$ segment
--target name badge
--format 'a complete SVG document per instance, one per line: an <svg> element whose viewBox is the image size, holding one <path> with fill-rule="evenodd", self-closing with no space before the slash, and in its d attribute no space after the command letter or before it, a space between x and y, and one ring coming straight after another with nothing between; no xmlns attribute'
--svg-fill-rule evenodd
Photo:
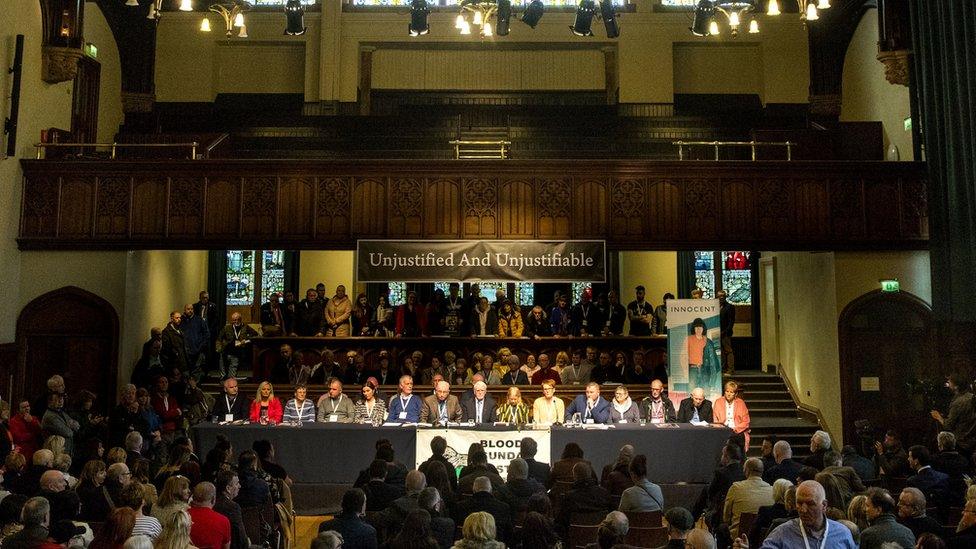
<svg viewBox="0 0 976 549"><path fill-rule="evenodd" d="M403 411L401 412L400 412L398 417L402 420L406 420L407 418L407 412Z"/></svg>
<svg viewBox="0 0 976 549"><path fill-rule="evenodd" d="M595 421L591 418L587 418L585 421L585 423L589 424L593 424L594 422Z"/></svg>
<svg viewBox="0 0 976 549"><path fill-rule="evenodd" d="M621 419L618 423L622 424L626 424L627 422L627 420L625 419Z"/></svg>
<svg viewBox="0 0 976 549"><path fill-rule="evenodd" d="M227 422L233 422L234 420L234 415L232 414L225 414L225 418L224 421Z"/></svg>
<svg viewBox="0 0 976 549"><path fill-rule="evenodd" d="M663 419L657 418L653 419L651 421L652 424L659 424L664 423Z"/></svg>
<svg viewBox="0 0 976 549"><path fill-rule="evenodd" d="M328 421L331 422L336 422L338 421L338 417L337 414L330 414L329 417Z"/></svg>
<svg viewBox="0 0 976 549"><path fill-rule="evenodd" d="M588 321L587 320L583 320L581 324L584 328L585 327L588 325Z"/></svg>

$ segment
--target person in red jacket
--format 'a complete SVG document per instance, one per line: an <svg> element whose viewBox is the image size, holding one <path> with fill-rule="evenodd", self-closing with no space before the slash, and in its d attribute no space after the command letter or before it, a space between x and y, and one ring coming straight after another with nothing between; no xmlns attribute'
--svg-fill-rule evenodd
<svg viewBox="0 0 976 549"><path fill-rule="evenodd" d="M37 417L31 415L31 406L28 400L24 399L20 401L17 415L10 418L9 423L9 429L13 444L16 446L16 450L25 457L28 461L32 459L34 453L40 446L41 442L42 428Z"/></svg>
<svg viewBox="0 0 976 549"><path fill-rule="evenodd" d="M182 429L182 411L178 403L174 397L168 393L169 381L166 376L161 375L156 378L154 385L155 390L150 400L151 406L159 417L161 422L160 430L163 440L170 444L174 439L177 432Z"/></svg>
<svg viewBox="0 0 976 549"><path fill-rule="evenodd" d="M278 424L282 421L283 413L283 407L279 399L274 396L273 387L270 382L264 381L259 385L255 399L252 401L250 411L250 421L255 422Z"/></svg>
<svg viewBox="0 0 976 549"><path fill-rule="evenodd" d="M427 335L426 323L427 319L426 314L425 307L417 302L417 296L415 292L410 291L407 296L406 303L398 307L396 313L396 324L395 333L397 337L418 337Z"/></svg>

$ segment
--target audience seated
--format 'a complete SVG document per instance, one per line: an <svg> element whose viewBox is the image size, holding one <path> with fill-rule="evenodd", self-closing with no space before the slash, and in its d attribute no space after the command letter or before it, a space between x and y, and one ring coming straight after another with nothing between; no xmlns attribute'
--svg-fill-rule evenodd
<svg viewBox="0 0 976 549"><path fill-rule="evenodd" d="M64 475L59 471L51 469L43 473L40 480L40 489L37 495L48 500L51 508L51 524L62 520L74 520L77 516L80 505L79 497L75 491L68 488Z"/></svg>
<svg viewBox="0 0 976 549"><path fill-rule="evenodd" d="M435 436L431 441L430 446L432 454L430 458L418 466L418 470L427 474L427 468L431 462L436 461L442 463L448 473L448 477L453 491L457 491L457 479L455 465L449 461L444 457L447 447L447 442L445 438L440 436Z"/></svg>
<svg viewBox="0 0 976 549"><path fill-rule="evenodd" d="M437 489L442 505L441 511L443 515L453 517L458 499L458 495L451 486L448 477L453 475L453 473L448 473L443 464L438 462L430 464L427 470L427 486L432 487Z"/></svg>
<svg viewBox="0 0 976 549"><path fill-rule="evenodd" d="M879 488L869 488L866 493L865 511L871 526L861 532L860 549L882 549L884 544L893 542L902 547L915 547L915 536L909 528L897 522L895 517L896 507L895 501L886 490Z"/></svg>
<svg viewBox="0 0 976 549"><path fill-rule="evenodd" d="M31 549L48 538L50 521L50 504L44 497L33 497L24 502L20 519L22 529L5 537L2 545L4 549ZM3 528L7 531L7 524Z"/></svg>
<svg viewBox="0 0 976 549"><path fill-rule="evenodd" d="M387 473L385 478L385 482L396 487L403 487L407 470L406 466L395 459L395 451L389 440L385 439L379 439L376 443L375 460L383 460L387 465ZM360 471L354 484L354 487L363 487L370 479L368 468Z"/></svg>
<svg viewBox="0 0 976 549"><path fill-rule="evenodd" d="M611 499L608 491L597 484L595 477L589 462L576 462L573 468L574 481L572 488L562 496L562 501L558 504L559 511L555 521L557 529L561 536L565 536L568 532L573 513L603 512L611 509Z"/></svg>
<svg viewBox="0 0 976 549"><path fill-rule="evenodd" d="M257 456L253 451L249 450L241 453L238 463L238 470L240 485L239 493L236 499L241 508L257 507L262 506L269 502L271 498L271 492L268 483L259 476L259 464Z"/></svg>
<svg viewBox="0 0 976 549"><path fill-rule="evenodd" d="M962 455L956 449L956 442L955 435L948 431L942 431L937 435L938 453L932 456L931 464L934 469L948 475L948 488L947 497L949 505L958 506L963 505L967 486L964 476L970 472L971 468L968 459Z"/></svg>
<svg viewBox="0 0 976 549"><path fill-rule="evenodd" d="M780 440L775 443L773 449L773 455L776 465L772 468L764 472L762 479L768 483L772 483L779 479L786 479L792 483L796 482L799 470L804 466L792 459L792 449L790 443L784 440Z"/></svg>
<svg viewBox="0 0 976 549"><path fill-rule="evenodd" d="M520 446L520 457L526 461L528 468L528 475L544 486L548 486L548 482L550 474L550 468L549 464L536 461L535 459L538 449L538 444L534 438L530 437L526 437L522 439Z"/></svg>
<svg viewBox="0 0 976 549"><path fill-rule="evenodd" d="M647 479L647 457L640 453L631 460L628 470L633 485L622 493L618 510L625 512L647 512L664 510L664 498L660 487Z"/></svg>
<svg viewBox="0 0 976 549"><path fill-rule="evenodd" d="M684 549L686 546L686 539L689 533L694 527L694 521L690 512L686 509L682 507L673 507L664 513L664 521L668 528L668 543L656 549Z"/></svg>
<svg viewBox="0 0 976 549"><path fill-rule="evenodd" d="M829 434L822 430L818 430L811 436L810 445L811 454L804 460L803 464L821 470L825 467L824 462L824 456L831 448L831 439Z"/></svg>
<svg viewBox="0 0 976 549"><path fill-rule="evenodd" d="M890 430L886 433L883 442L875 442L875 449L876 453L875 458L876 464L880 472L885 475L891 477L907 477L912 473L907 460L907 454L902 446L900 438L897 432Z"/></svg>
<svg viewBox="0 0 976 549"><path fill-rule="evenodd" d="M922 492L916 488L908 487L903 489L898 499L897 506L898 521L910 529L917 539L924 533L928 532L937 535L942 535L943 529L939 522L926 514L926 499Z"/></svg>
<svg viewBox="0 0 976 549"><path fill-rule="evenodd" d="M911 469L916 473L907 479L907 486L917 488L925 495L926 499L936 505L943 506L947 504L949 489L949 475L932 468L930 453L927 447L920 445L910 447L908 454L908 462Z"/></svg>
<svg viewBox="0 0 976 549"><path fill-rule="evenodd" d="M493 516L497 526L497 536L499 540L507 543L512 537L514 526L512 511L509 505L493 494L493 485L491 479L486 476L479 476L472 482L472 497L458 503L455 519L466 522L469 515L483 511Z"/></svg>
<svg viewBox="0 0 976 549"><path fill-rule="evenodd" d="M405 494L391 503L384 512L385 519L384 524L393 526L398 528L402 523L408 513L413 510L419 508L418 500L420 492L426 487L426 479L424 474L416 470L412 470L407 473L405 484Z"/></svg>
<svg viewBox="0 0 976 549"><path fill-rule="evenodd" d="M473 494L473 482L479 477L487 477L496 491L503 491L508 492L505 488L505 480L498 474L496 469L488 463L486 451L479 449L469 454L470 465L462 469L458 484L460 494Z"/></svg>
<svg viewBox="0 0 976 549"><path fill-rule="evenodd" d="M440 549L447 549L453 544L455 533L455 521L445 512L444 505L438 490L433 487L429 486L421 491L418 497L418 502L419 508L429 513L430 519L430 534L436 540L437 544Z"/></svg>
<svg viewBox="0 0 976 549"><path fill-rule="evenodd" d="M577 463L585 463L587 467L592 468L590 462L583 459L583 450L578 444L571 442L565 446L560 459L553 464L548 480L547 487L551 488L557 483L571 483L575 482L574 469Z"/></svg>
<svg viewBox="0 0 976 549"><path fill-rule="evenodd" d="M772 505L774 503L772 486L762 480L763 466L760 458L748 458L743 465L743 472L746 478L732 484L727 493L724 504L723 520L728 526L732 539L739 537L739 523L742 513L757 513L760 507Z"/></svg>
<svg viewBox="0 0 976 549"><path fill-rule="evenodd" d="M361 519L366 507L366 497L362 490L353 488L344 493L341 506L342 510L340 514L331 520L322 522L318 529L320 534L327 531L335 531L341 535L341 543L349 547L359 547L365 549L376 549L378 545L376 528Z"/></svg>
<svg viewBox="0 0 976 549"><path fill-rule="evenodd" d="M598 526L597 535L597 542L586 545L587 549L608 549L612 548L623 549L628 549L632 547L623 543L626 536L629 531L629 520L622 512L616 511L611 511Z"/></svg>
<svg viewBox="0 0 976 549"><path fill-rule="evenodd" d="M231 542L230 549L247 549L249 545L248 536L246 531L241 507L235 500L238 496L240 488L239 476L233 471L228 470L218 473L215 484L217 496L213 509L228 519L231 529Z"/></svg>
<svg viewBox="0 0 976 549"><path fill-rule="evenodd" d="M805 481L798 486L796 496L797 505L802 511L797 518L785 522L770 532L763 544L763 549L793 549L804 546L804 540L807 539L810 546L844 549L853 549L857 547L849 529L825 516L825 497L822 487L814 481ZM748 547L747 543L743 545L737 542L736 547Z"/></svg>
<svg viewBox="0 0 976 549"><path fill-rule="evenodd" d="M947 547L950 549L970 549L976 546L976 499L971 499L966 502L965 511L957 527L954 535L947 540Z"/></svg>
<svg viewBox="0 0 976 549"><path fill-rule="evenodd" d="M733 483L745 479L742 463L742 448L736 444L728 443L723 448L720 467L716 469L708 486L701 494L693 512L693 516L700 516L704 513L708 514L707 520L716 525L720 521L727 492ZM708 517L714 517L714 521Z"/></svg>
<svg viewBox="0 0 976 549"><path fill-rule="evenodd" d="M531 496L537 493L541 493L545 492L545 487L536 480L528 477L528 466L524 459L516 458L511 461L508 468L508 477L505 485L510 495L511 502L515 504L513 511L517 512L524 511Z"/></svg>
<svg viewBox="0 0 976 549"><path fill-rule="evenodd" d="M383 549L439 549L438 541L433 537L431 529L431 515L425 509L415 509L408 514L401 529L397 535L383 544Z"/></svg>
<svg viewBox="0 0 976 549"><path fill-rule="evenodd" d="M399 487L386 483L385 480L388 471L387 462L377 459L372 462L369 468L369 481L362 488L365 494L367 503L366 512L383 511L392 504L395 500L403 495L403 490Z"/></svg>
<svg viewBox="0 0 976 549"><path fill-rule="evenodd" d="M190 507L188 511L191 521L190 537L193 544L200 549L217 549L227 547L232 541L230 522L227 517L213 510L216 500L216 488L211 482L201 482L194 488ZM182 513L177 513L173 516L180 516Z"/></svg>
<svg viewBox="0 0 976 549"><path fill-rule="evenodd" d="M101 526L95 534L94 538L90 544L88 549L115 549L122 546L131 535L135 523L136 513L129 507L122 506L114 509L110 512L106 520Z"/></svg>
<svg viewBox="0 0 976 549"><path fill-rule="evenodd" d="M830 474L837 478L842 484L845 507L853 495L865 491L865 487L855 470L851 467L843 465L843 461L841 455L834 451L829 451L824 454L824 464L823 473Z"/></svg>
<svg viewBox="0 0 976 549"><path fill-rule="evenodd" d="M188 510L192 493L191 492L189 479L183 476L174 476L167 479L156 503L152 508L151 513L158 520L165 530L166 525L170 523L173 515L180 512Z"/></svg>
<svg viewBox="0 0 976 549"><path fill-rule="evenodd" d="M452 546L456 549L505 549L506 545L503 541L496 540L496 520L489 512L476 512L471 514L464 520L462 528L462 538Z"/></svg>

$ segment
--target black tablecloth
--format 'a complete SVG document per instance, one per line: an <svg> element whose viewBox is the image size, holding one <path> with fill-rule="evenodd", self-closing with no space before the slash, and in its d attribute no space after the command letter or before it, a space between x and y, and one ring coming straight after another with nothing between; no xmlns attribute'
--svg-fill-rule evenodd
<svg viewBox="0 0 976 549"><path fill-rule="evenodd" d="M603 466L614 462L621 447L626 444L634 445L635 454L647 455L648 479L658 484L683 482L692 483L709 483L721 456L721 451L732 431L723 427L698 427L682 424L676 427L660 428L655 426L617 425L612 429L602 430L555 427L551 429L551 450L553 459L550 463L559 459L566 444L574 441L583 448L585 458L591 462L599 475Z"/></svg>
<svg viewBox="0 0 976 549"><path fill-rule="evenodd" d="M254 440L267 439L274 443L278 461L296 482L318 484L352 484L360 470L368 466L374 455L376 441L382 438L390 440L396 452L396 459L411 468L415 466L416 432L414 427L375 427L352 424L307 424L300 428L281 426L275 427L256 425L230 426L202 423L193 428L194 442L199 453L204 453L214 446L218 432L228 437L237 453L250 448ZM673 428L631 425L619 425L612 429L596 430L555 427L551 430L551 464L559 459L565 444L575 442L581 446L585 456L599 472L603 466L614 461L621 446L631 443L637 452L648 456L648 478L657 483L707 483L718 463L722 448L730 433L729 429L697 427L683 425ZM503 427L487 427L484 431L507 430ZM526 436L532 436L533 431L525 430Z"/></svg>

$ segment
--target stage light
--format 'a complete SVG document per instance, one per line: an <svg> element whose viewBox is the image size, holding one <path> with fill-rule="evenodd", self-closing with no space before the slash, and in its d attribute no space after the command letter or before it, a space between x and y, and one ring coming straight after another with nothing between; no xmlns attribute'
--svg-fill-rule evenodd
<svg viewBox="0 0 976 549"><path fill-rule="evenodd" d="M593 36L592 28L592 20L596 12L596 8L594 0L581 0L577 9L574 24L570 26L571 31L578 36Z"/></svg>
<svg viewBox="0 0 976 549"><path fill-rule="evenodd" d="M495 33L500 36L505 36L509 34L510 28L510 23L512 12L511 0L498 0L497 4L496 21L496 26Z"/></svg>
<svg viewBox="0 0 976 549"><path fill-rule="evenodd" d="M620 33L619 25L617 21L615 12L612 0L601 0L600 5L601 17L603 20L608 38L615 38L619 37Z"/></svg>
<svg viewBox="0 0 976 549"><path fill-rule="evenodd" d="M528 5L523 13L521 21L534 29L543 16L545 11L545 7L542 0L532 0Z"/></svg>
<svg viewBox="0 0 976 549"><path fill-rule="evenodd" d="M705 36L709 34L709 24L715 12L713 3L708 0L700 0L695 10L693 25L690 29L693 34L697 36Z"/></svg>
<svg viewBox="0 0 976 549"><path fill-rule="evenodd" d="M412 0L411 5L410 22L408 27L409 35L415 37L428 34L430 30L428 21L428 17L430 12L428 4L426 0Z"/></svg>
<svg viewBox="0 0 976 549"><path fill-rule="evenodd" d="M288 0L285 7L286 21L286 27L284 34L293 36L306 34L307 29L304 24L304 17L305 9L300 0Z"/></svg>

